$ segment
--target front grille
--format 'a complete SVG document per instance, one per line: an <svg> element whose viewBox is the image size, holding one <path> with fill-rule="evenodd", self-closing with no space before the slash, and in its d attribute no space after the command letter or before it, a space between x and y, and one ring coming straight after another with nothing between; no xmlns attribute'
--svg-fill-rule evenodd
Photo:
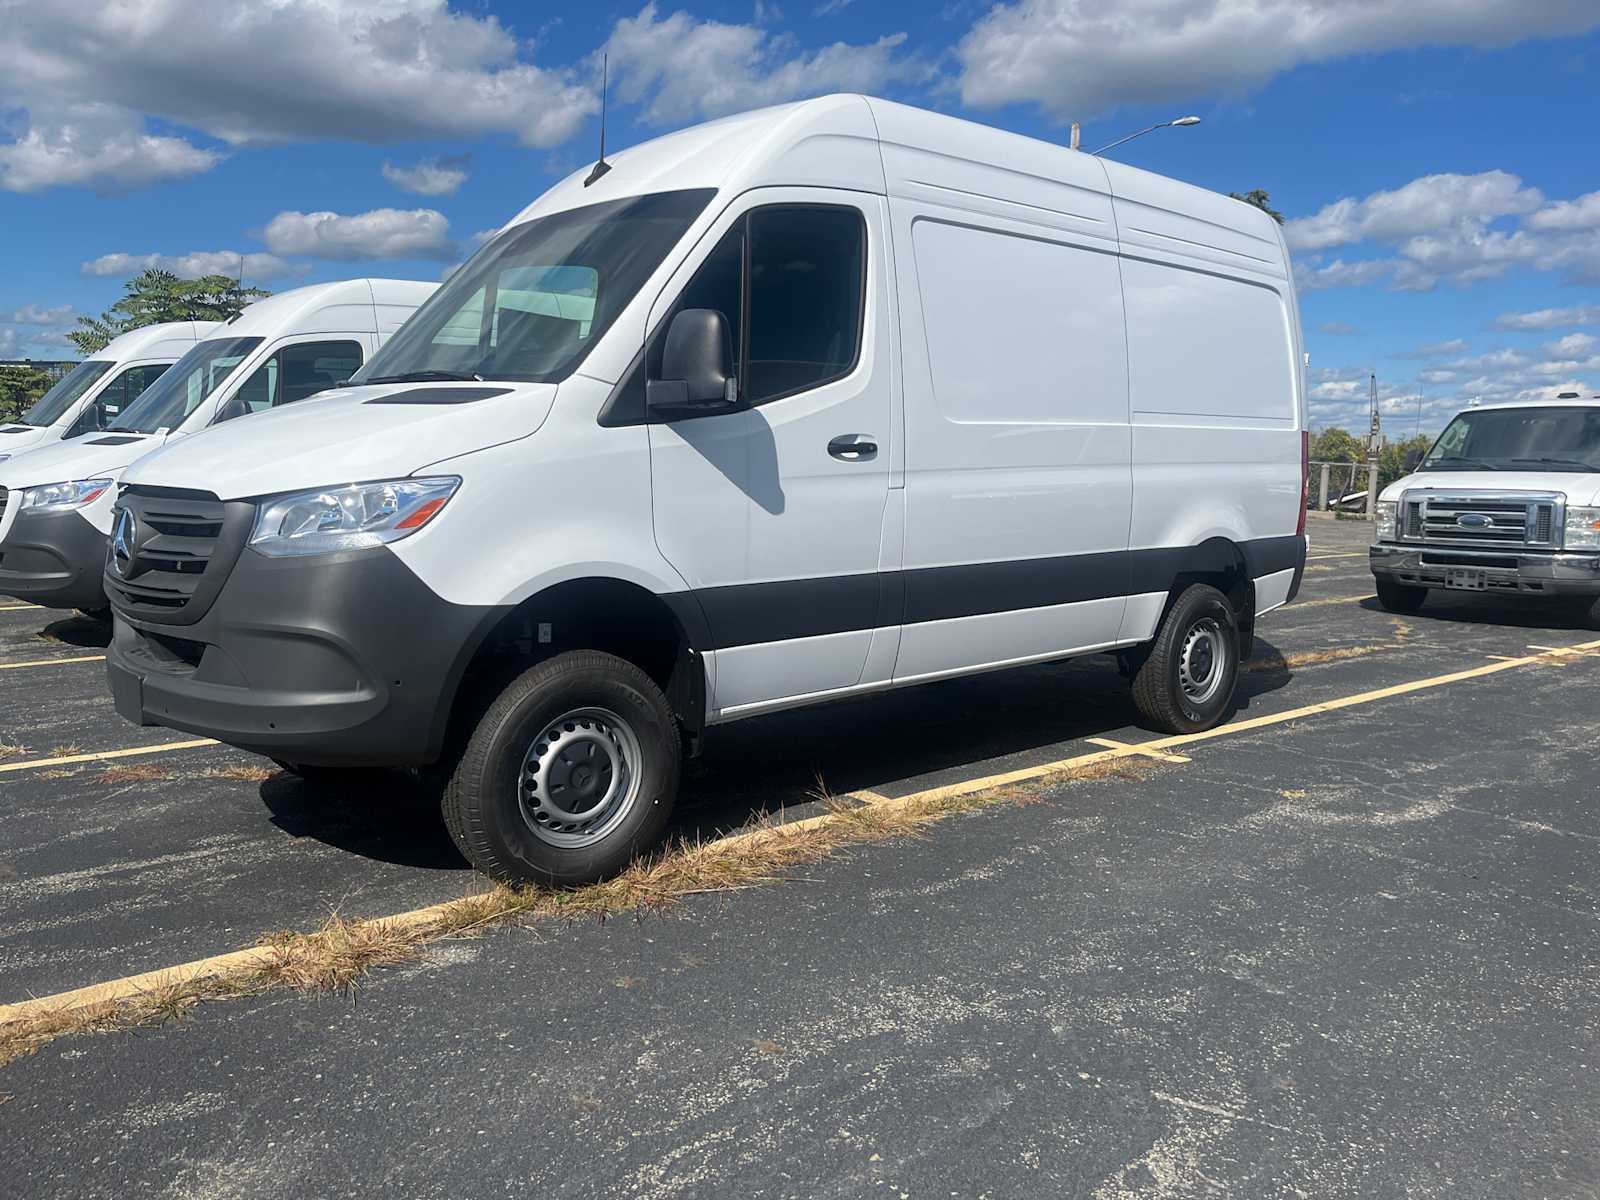
<svg viewBox="0 0 1600 1200"><path fill-rule="evenodd" d="M1433 494L1409 492L1402 501L1401 539L1436 546L1458 546L1490 549L1520 547L1553 548L1559 532L1563 498L1556 495Z"/></svg>
<svg viewBox="0 0 1600 1200"><path fill-rule="evenodd" d="M214 495L197 491L132 486L124 489L115 509L105 582L112 603L135 616L151 620L189 622L201 616L223 584L240 550L254 507L247 504L225 504ZM131 520L131 539L124 523L124 509Z"/></svg>
<svg viewBox="0 0 1600 1200"><path fill-rule="evenodd" d="M10 493L8 489L0 485L0 518L3 518L10 499Z"/></svg>

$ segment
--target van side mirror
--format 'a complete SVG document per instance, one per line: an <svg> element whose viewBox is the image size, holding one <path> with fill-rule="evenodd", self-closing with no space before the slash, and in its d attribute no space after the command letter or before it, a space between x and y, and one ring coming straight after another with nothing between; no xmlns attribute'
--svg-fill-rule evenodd
<svg viewBox="0 0 1600 1200"><path fill-rule="evenodd" d="M740 407L737 382L733 372L732 338L727 320L721 312L708 309L684 309L673 317L664 343L659 377L646 381L646 408L655 417L670 420L732 412Z"/></svg>
<svg viewBox="0 0 1600 1200"><path fill-rule="evenodd" d="M1424 457L1424 452L1419 449L1412 449L1405 454L1402 465L1403 471L1407 474L1413 473L1421 463Z"/></svg>

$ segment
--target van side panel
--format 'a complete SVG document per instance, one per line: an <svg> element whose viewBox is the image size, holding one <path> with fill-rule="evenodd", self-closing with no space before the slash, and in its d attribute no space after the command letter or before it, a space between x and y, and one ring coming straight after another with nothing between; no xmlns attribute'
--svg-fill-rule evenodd
<svg viewBox="0 0 1600 1200"><path fill-rule="evenodd" d="M1106 165L1120 237L1128 332L1133 494L1129 545L1132 550L1193 547L1220 538L1241 548L1254 583L1258 612L1285 601L1294 572L1287 560L1298 519L1303 392L1297 316L1284 246L1271 217L1236 201L1112 163ZM1153 637L1163 606L1164 591L1131 598L1121 637L1138 642Z"/></svg>
<svg viewBox="0 0 1600 1200"><path fill-rule="evenodd" d="M1126 346L1109 200L1096 161L1030 141L939 119L938 138L916 126L925 115L887 105L881 115L904 335L906 435L906 531L903 574L905 621L894 679L901 682L1111 644L1121 625L1130 492ZM961 158L963 135L970 135L972 160Z"/></svg>

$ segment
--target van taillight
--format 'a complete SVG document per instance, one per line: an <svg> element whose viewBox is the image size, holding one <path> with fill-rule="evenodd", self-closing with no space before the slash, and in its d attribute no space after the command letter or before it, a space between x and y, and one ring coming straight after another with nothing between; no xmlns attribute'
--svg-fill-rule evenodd
<svg viewBox="0 0 1600 1200"><path fill-rule="evenodd" d="M1301 440L1301 465L1302 485L1300 495L1300 508L1296 533L1302 536L1306 533L1306 515L1309 498L1309 465L1309 431L1302 429Z"/></svg>

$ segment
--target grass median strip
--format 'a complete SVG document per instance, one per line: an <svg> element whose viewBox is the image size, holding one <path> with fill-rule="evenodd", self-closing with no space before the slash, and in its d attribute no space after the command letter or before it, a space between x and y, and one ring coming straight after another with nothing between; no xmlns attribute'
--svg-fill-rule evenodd
<svg viewBox="0 0 1600 1200"><path fill-rule="evenodd" d="M1032 798L1019 785L1161 769L1156 756L1222 737L1233 736L1538 664L1565 662L1600 647L1596 640L1236 721L1211 730L1114 745L1094 752L857 805L837 804L821 815L783 824L760 824L717 840L672 846L604 883L573 890L499 888L406 913L357 921L335 915L317 931L272 933L255 945L227 954L0 1007L0 1063L8 1062L66 1034L118 1029L177 1016L202 1001L247 996L286 986L309 992L349 990L369 969L406 961L431 942L472 932L512 918L605 916L663 908L691 895L749 887L782 880L790 870L848 847L913 834L950 815L985 806Z"/></svg>

